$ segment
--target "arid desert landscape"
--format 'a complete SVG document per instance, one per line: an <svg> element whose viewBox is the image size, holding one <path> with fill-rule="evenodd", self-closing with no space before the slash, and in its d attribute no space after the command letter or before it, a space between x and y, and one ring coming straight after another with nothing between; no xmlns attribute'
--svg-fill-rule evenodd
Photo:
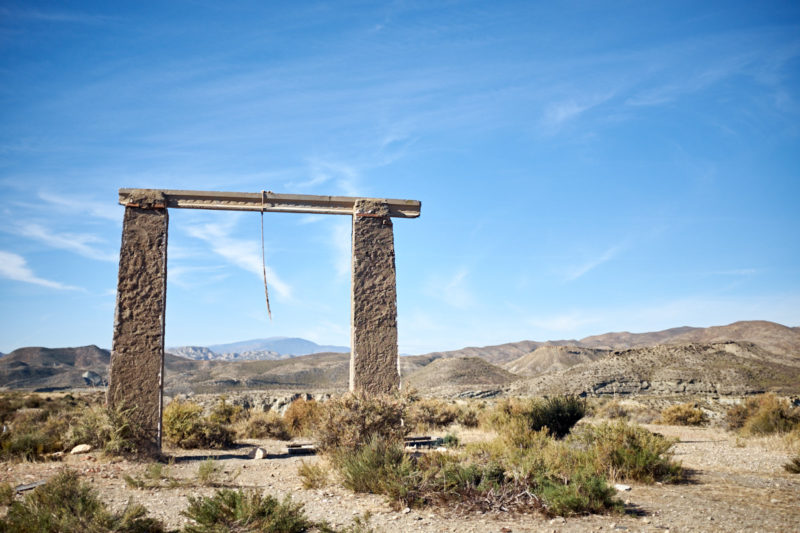
<svg viewBox="0 0 800 533"><path fill-rule="evenodd" d="M0 358L5 389L2 394L3 530L37 531L46 506L62 507L62 530L180 531L794 531L800 521L800 357L800 330L768 322L743 322L712 328L681 328L646 334L614 333L572 341L523 342L401 358L402 389L398 395L375 397L346 393L348 353L327 353L241 361L205 359L167 356L162 454L146 458L136 451L136 428L105 405L103 384L108 373L108 352L95 347L64 349L23 348Z"/></svg>

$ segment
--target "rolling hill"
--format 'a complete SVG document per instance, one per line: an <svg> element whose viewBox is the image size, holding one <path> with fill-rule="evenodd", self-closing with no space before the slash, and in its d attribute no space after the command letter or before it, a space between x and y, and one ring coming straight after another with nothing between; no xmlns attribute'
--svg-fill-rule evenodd
<svg viewBox="0 0 800 533"><path fill-rule="evenodd" d="M539 342L529 341L400 357L402 382L421 390L448 387L508 388L521 393L551 393L555 391L595 394L621 394L630 392L660 394L694 391L715 394L747 393L767 390L800 393L800 329L763 321L751 321L707 328L682 327L649 333L618 332L584 338L580 340ZM347 387L349 372L349 353L320 353L262 360L217 360L211 357L191 359L167 353L165 357L165 392L221 392L227 390L261 389L345 391ZM40 347L22 348L0 358L0 388L49 389L87 386L108 381L109 351L93 346L76 348L49 349ZM238 349L259 347L246 342L222 346ZM280 338L298 349L308 345L292 339Z"/></svg>

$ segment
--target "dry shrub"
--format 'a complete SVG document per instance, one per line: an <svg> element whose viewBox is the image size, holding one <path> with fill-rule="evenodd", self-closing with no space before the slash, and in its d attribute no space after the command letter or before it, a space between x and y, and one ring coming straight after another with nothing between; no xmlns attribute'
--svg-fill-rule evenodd
<svg viewBox="0 0 800 533"><path fill-rule="evenodd" d="M318 463L308 463L302 460L298 468L298 475L300 476L303 487L307 489L317 489L326 486L328 481L328 469Z"/></svg>
<svg viewBox="0 0 800 533"><path fill-rule="evenodd" d="M466 428L475 428L479 426L480 418L479 410L472 405L465 405L460 408L457 421L460 425Z"/></svg>
<svg viewBox="0 0 800 533"><path fill-rule="evenodd" d="M784 464L784 469L788 472L798 474L800 474L800 455L799 455L792 458L788 463Z"/></svg>
<svg viewBox="0 0 800 533"><path fill-rule="evenodd" d="M567 435L573 426L585 415L586 406L584 401L574 396L557 396L552 398L518 399L511 399L500 402L489 416L490 423L498 432L505 432L509 431L520 433L523 440L526 433L531 431L536 432L546 427L555 438L562 438Z"/></svg>
<svg viewBox="0 0 800 533"><path fill-rule="evenodd" d="M242 406L227 403L227 398L223 394L220 398L217 404L213 407L211 412L208 417L209 421L216 424L232 424L236 422L245 415Z"/></svg>
<svg viewBox="0 0 800 533"><path fill-rule="evenodd" d="M603 403L594 409L593 416L600 418L613 419L626 419L629 415L629 411L627 407L622 405L617 399Z"/></svg>
<svg viewBox="0 0 800 533"><path fill-rule="evenodd" d="M678 441L669 439L640 427L619 421L615 423L606 423L593 426L584 426L574 437L574 441L584 444L590 456L593 470L598 473L602 473L613 480L620 479L651 483L656 481L673 482L681 480L685 474L679 463L673 462L670 448Z"/></svg>
<svg viewBox="0 0 800 533"><path fill-rule="evenodd" d="M225 424L211 421L209 417L204 417L201 405L188 401L173 400L163 411L162 422L163 431L165 439L172 444L185 449L196 448L227 448L233 444L233 433Z"/></svg>
<svg viewBox="0 0 800 533"><path fill-rule="evenodd" d="M660 423L670 425L697 426L705 425L708 421L707 415L692 402L681 404L673 405L664 409L661 414Z"/></svg>
<svg viewBox="0 0 800 533"><path fill-rule="evenodd" d="M339 398L329 400L320 406L319 421L314 431L314 435L320 450L327 452L343 449L354 450L366 444L377 434L391 440L402 440L409 430L403 424L405 405L402 400L394 396L370 396L364 393L348 393Z"/></svg>
<svg viewBox="0 0 800 533"><path fill-rule="evenodd" d="M442 428L448 426L457 421L461 410L456 405L441 400L431 399L421 399L408 405L408 423L418 431L426 431L430 429Z"/></svg>
<svg viewBox="0 0 800 533"><path fill-rule="evenodd" d="M88 444L109 454L115 455L135 452L138 433L129 419L129 411L122 409L111 409L101 405L101 396L93 395L79 401L69 395L55 400L36 396L9 395L0 398L0 407L6 428L0 437L0 458L8 459L39 460L55 452L65 451L78 444Z"/></svg>
<svg viewBox="0 0 800 533"><path fill-rule="evenodd" d="M730 430L738 430L744 435L767 435L775 433L789 433L800 427L800 408L794 407L788 400L778 398L773 392L748 398L743 404L738 404L729 409L725 419Z"/></svg>
<svg viewBox="0 0 800 533"><path fill-rule="evenodd" d="M287 440L291 439L291 435L283 418L276 412L271 410L266 412L262 411L258 411L250 414L249 418L244 419L237 424L237 433L241 438L260 439L269 438L281 440Z"/></svg>
<svg viewBox="0 0 800 533"><path fill-rule="evenodd" d="M307 400L303 398L298 398L290 404L284 413L283 419L289 432L295 437L309 436L316 425L320 414L320 405L314 400Z"/></svg>
<svg viewBox="0 0 800 533"><path fill-rule="evenodd" d="M189 519L190 523L184 526L184 533L254 532L259 531L281 533L297 533L308 531L313 524L307 518L302 509L302 504L293 504L288 496L282 502L269 495L263 495L258 491L249 491L221 489L209 497L189 497L189 507L181 513Z"/></svg>
<svg viewBox="0 0 800 533"><path fill-rule="evenodd" d="M0 522L0 531L11 531L23 533L87 531L94 532L148 532L155 533L164 531L163 523L148 517L144 507L130 504L120 513L110 513L90 485L81 482L74 471L64 470L26 496L23 501L16 501L11 504L7 514Z"/></svg>

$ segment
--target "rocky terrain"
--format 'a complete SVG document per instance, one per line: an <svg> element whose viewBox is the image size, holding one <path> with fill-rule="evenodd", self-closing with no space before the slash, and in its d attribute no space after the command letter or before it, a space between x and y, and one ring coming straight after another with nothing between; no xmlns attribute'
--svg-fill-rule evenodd
<svg viewBox="0 0 800 533"><path fill-rule="evenodd" d="M306 339L285 337L274 337L265 339L256 339L226 344L207 346L190 346L170 347L165 350L169 353L194 360L216 360L229 361L285 359L290 357L320 353L349 353L349 347L326 345L319 345Z"/></svg>
<svg viewBox="0 0 800 533"><path fill-rule="evenodd" d="M708 328L681 327L652 333L610 333L574 341L522 342L478 348L400 357L400 372L405 384L431 394L458 395L491 391L495 394L506 392L535 394L565 392L584 394L679 394L684 392L710 394L747 394L766 391L800 394L800 330L762 320ZM349 353L323 353L257 360L217 360L209 355L210 347L204 347L191 359L168 354L165 358L165 392L169 394L278 389L330 392L342 391L347 388L349 374ZM109 352L94 346L60 349L22 348L0 358L0 387L44 390L103 385L108 379ZM246 354L258 341L247 341L215 348L237 350L228 354ZM300 349L297 339L282 339Z"/></svg>
<svg viewBox="0 0 800 533"><path fill-rule="evenodd" d="M594 515L560 518L548 518L537 513L519 514L505 512L471 513L445 507L394 510L383 496L354 493L335 483L316 489L304 489L297 471L302 462L315 464L324 460L315 456L288 456L285 442L270 440L245 441L237 449L220 451L167 449L171 464L164 467L165 478L157 488L139 489L126 484L123 477L144 478L149 464L102 457L99 453L66 456L62 462L7 463L0 472L0 481L16 486L49 479L65 466L75 470L98 491L101 499L113 509L120 510L130 501L144 505L151 515L163 520L169 528L181 528L189 520L180 514L188 505L188 498L212 495L217 488L199 482L199 466L206 457L214 458L220 470L214 481L218 486L259 490L278 497L290 496L293 501L303 504L305 513L313 520L325 520L338 529L351 525L354 517L370 513L369 525L376 532L470 533L581 532L782 532L798 531L800 520L800 476L783 471L782 465L788 460L788 453L772 439L752 439L743 441L719 428L695 428L651 425L648 429L680 440L673 448L674 456L692 473L689 482L678 484L654 484L630 483L616 494L625 504L625 514ZM456 430L464 442L473 442L486 436L463 430ZM250 454L258 445L267 451L266 459L253 459Z"/></svg>
<svg viewBox="0 0 800 533"><path fill-rule="evenodd" d="M750 342L725 341L707 344L695 343L634 348L614 352L598 360L577 365L562 371L546 374L518 384L513 390L517 393L537 394L560 393L600 395L637 394L683 394L740 395L768 391L796 393L800 382L800 356L778 356Z"/></svg>

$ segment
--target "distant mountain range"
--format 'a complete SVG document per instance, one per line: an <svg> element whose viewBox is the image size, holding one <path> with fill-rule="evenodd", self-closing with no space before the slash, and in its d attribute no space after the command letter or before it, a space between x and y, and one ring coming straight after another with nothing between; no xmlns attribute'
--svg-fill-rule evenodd
<svg viewBox="0 0 800 533"><path fill-rule="evenodd" d="M349 353L349 347L326 345L319 345L306 339L286 337L273 337L264 339L255 339L225 344L206 346L183 346L166 348L167 352L182 357L195 360L212 360L234 361L257 360L276 360L317 353Z"/></svg>
<svg viewBox="0 0 800 533"><path fill-rule="evenodd" d="M615 332L580 339L542 342L528 341L401 357L400 368L404 385L425 393L447 394L497 393L503 391L520 394L682 394L687 393L737 395L770 390L790 394L800 394L800 329L764 321L749 321L708 328L683 327L648 333ZM212 346L169 348L190 357L165 354L165 390L166 394L274 389L305 391L325 390L333 392L346 390L349 372L349 356L345 347L323 346L301 339L275 338ZM94 346L74 348L22 348L0 358L0 388L52 389L101 385L108 379L109 352ZM328 348L329 352L308 354Z"/></svg>

